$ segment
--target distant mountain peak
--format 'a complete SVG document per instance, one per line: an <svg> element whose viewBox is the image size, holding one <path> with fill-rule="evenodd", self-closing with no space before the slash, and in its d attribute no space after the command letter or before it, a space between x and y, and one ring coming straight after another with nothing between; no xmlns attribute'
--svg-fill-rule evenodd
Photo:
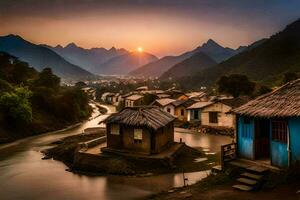
<svg viewBox="0 0 300 200"><path fill-rule="evenodd" d="M64 47L67 48L78 48L78 46L73 42L71 43L70 43L66 46Z"/></svg>
<svg viewBox="0 0 300 200"><path fill-rule="evenodd" d="M53 48L57 48L62 49L64 47L62 45L58 45Z"/></svg>
<svg viewBox="0 0 300 200"><path fill-rule="evenodd" d="M110 48L109 51L114 52L117 50L114 46Z"/></svg>
<svg viewBox="0 0 300 200"><path fill-rule="evenodd" d="M200 47L205 48L225 48L223 47L216 42L212 39L210 39Z"/></svg>
<svg viewBox="0 0 300 200"><path fill-rule="evenodd" d="M24 41L24 40L21 36L13 34L9 34L9 35L4 36L4 38L18 40Z"/></svg>

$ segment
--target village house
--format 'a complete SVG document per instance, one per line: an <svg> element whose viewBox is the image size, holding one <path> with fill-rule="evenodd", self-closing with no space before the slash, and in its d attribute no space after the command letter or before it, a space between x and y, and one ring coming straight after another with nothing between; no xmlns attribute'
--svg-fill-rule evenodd
<svg viewBox="0 0 300 200"><path fill-rule="evenodd" d="M113 151L124 152L131 152L139 154L145 154L149 155L158 153L166 149L171 146L174 142L174 129L173 122L175 118L171 115L158 107L154 106L146 106L142 107L138 107L124 108L121 112L113 114L107 118L104 122L106 123L107 131L107 148Z"/></svg>
<svg viewBox="0 0 300 200"><path fill-rule="evenodd" d="M132 94L132 95L125 97L125 107L131 107L143 105L143 96L138 94Z"/></svg>
<svg viewBox="0 0 300 200"><path fill-rule="evenodd" d="M152 105L161 107L163 110L169 113L174 116L175 114L175 106L171 104L172 102L176 101L176 100L168 98L161 98L163 99L158 99L153 102Z"/></svg>
<svg viewBox="0 0 300 200"><path fill-rule="evenodd" d="M161 107L162 109L176 117L180 120L183 121L187 121L187 112L186 108L191 105L194 101L189 99L185 100L176 100L168 98L163 98L165 99L158 99L155 101L154 101L152 105L155 105Z"/></svg>
<svg viewBox="0 0 300 200"><path fill-rule="evenodd" d="M186 109L195 102L193 99L186 99L184 100L177 100L171 103L175 108L175 114L174 114L177 118L179 120L183 121L187 121L188 115L188 113Z"/></svg>
<svg viewBox="0 0 300 200"><path fill-rule="evenodd" d="M121 93L117 93L113 95L112 98L112 104L114 105L118 105L121 100L122 102L122 98L120 94Z"/></svg>
<svg viewBox="0 0 300 200"><path fill-rule="evenodd" d="M168 90L167 89L166 94L169 94L172 99L183 100L189 99L188 98L188 96L183 92L179 90L171 89L172 90Z"/></svg>
<svg viewBox="0 0 300 200"><path fill-rule="evenodd" d="M197 102L193 104L187 108L187 121L193 123L201 122L201 112L202 108L203 108L211 104L213 104L213 102L209 102L203 101L205 102Z"/></svg>
<svg viewBox="0 0 300 200"><path fill-rule="evenodd" d="M209 97L209 95L208 95L204 92L189 92L191 93L187 93L184 95L188 96L189 99L193 99L199 101L207 101Z"/></svg>
<svg viewBox="0 0 300 200"><path fill-rule="evenodd" d="M235 126L236 118L235 114L231 112L231 110L246 103L248 99L244 98L233 98L231 99L224 99L218 100L214 102L197 102L189 107L187 108L188 112L188 121L193 122L200 122L201 125L206 126L217 127L234 128Z"/></svg>
<svg viewBox="0 0 300 200"><path fill-rule="evenodd" d="M286 167L290 166L294 163L300 161L300 78L298 80L288 83L272 92L261 96L236 109L232 110L237 114L237 133L236 137L238 157L254 160L264 160L273 166L282 167Z"/></svg>

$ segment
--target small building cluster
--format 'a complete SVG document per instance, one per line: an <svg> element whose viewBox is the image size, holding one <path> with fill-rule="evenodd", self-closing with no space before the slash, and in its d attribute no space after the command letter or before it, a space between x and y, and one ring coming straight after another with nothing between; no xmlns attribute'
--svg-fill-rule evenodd
<svg viewBox="0 0 300 200"><path fill-rule="evenodd" d="M197 123L204 126L219 127L229 127L235 129L235 136L237 157L250 160L261 160L277 167L284 168L300 162L300 78L283 86L269 93L250 101L246 98L241 97L237 98L228 97L224 96L220 97L213 97L209 96L203 92L183 93L177 90L173 91L152 91L145 87L138 88L138 91L123 96L125 103L125 108L118 113L112 115L105 120L107 127L107 148L117 151L132 152L145 154L149 155L158 153L171 146L174 142L174 120L186 121L192 123ZM157 97L149 106L143 106L145 99L145 94L151 94Z"/></svg>
<svg viewBox="0 0 300 200"><path fill-rule="evenodd" d="M247 102L248 98L233 98L229 96L208 96L204 91L187 93L174 89L170 89L165 91L161 90L149 90L147 86L138 87L135 91L122 95L119 93L104 93L101 98L104 102L118 106L117 105L123 101L124 107L131 107L149 105L158 106L175 117L180 121L201 125L217 127L234 128L235 126L235 115L230 111L233 109ZM149 96L151 96L151 101L149 101Z"/></svg>

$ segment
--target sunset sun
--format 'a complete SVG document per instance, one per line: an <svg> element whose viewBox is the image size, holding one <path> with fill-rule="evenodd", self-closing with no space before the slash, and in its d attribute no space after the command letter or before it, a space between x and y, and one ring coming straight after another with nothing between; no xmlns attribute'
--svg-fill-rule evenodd
<svg viewBox="0 0 300 200"><path fill-rule="evenodd" d="M141 47L139 47L138 46L137 51L141 53L142 51L143 53L143 48Z"/></svg>

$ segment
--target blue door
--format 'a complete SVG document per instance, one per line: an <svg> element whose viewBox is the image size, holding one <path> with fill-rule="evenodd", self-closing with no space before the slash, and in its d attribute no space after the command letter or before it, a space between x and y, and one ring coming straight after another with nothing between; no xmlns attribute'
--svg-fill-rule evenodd
<svg viewBox="0 0 300 200"><path fill-rule="evenodd" d="M282 167L284 167L283 168L288 166L288 152L287 148L288 136L288 122L287 120L279 119L272 119L271 124L271 164L275 166Z"/></svg>
<svg viewBox="0 0 300 200"><path fill-rule="evenodd" d="M237 134L238 138L237 137L238 143L238 153L239 157L244 158L250 159L254 159L254 118L240 117L238 119L238 130Z"/></svg>

